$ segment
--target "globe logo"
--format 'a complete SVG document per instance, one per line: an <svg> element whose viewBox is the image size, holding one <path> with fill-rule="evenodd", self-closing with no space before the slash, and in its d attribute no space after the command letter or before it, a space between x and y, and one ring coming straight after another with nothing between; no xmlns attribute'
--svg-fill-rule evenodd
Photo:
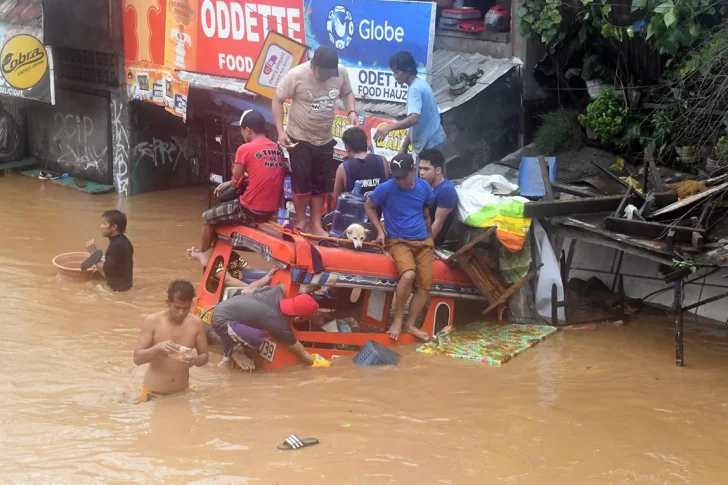
<svg viewBox="0 0 728 485"><path fill-rule="evenodd" d="M336 49L344 49L349 46L353 38L354 30L354 22L351 13L343 6L336 6L328 12L327 29L329 39Z"/></svg>

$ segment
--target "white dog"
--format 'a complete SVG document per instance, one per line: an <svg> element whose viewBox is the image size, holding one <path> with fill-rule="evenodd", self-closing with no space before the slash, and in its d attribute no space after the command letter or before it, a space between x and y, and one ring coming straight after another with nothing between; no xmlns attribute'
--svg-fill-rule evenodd
<svg viewBox="0 0 728 485"><path fill-rule="evenodd" d="M352 241L355 249L360 249L363 247L363 243L370 232L370 230L366 229L360 224L354 223L349 226L346 231L346 236L348 240Z"/></svg>

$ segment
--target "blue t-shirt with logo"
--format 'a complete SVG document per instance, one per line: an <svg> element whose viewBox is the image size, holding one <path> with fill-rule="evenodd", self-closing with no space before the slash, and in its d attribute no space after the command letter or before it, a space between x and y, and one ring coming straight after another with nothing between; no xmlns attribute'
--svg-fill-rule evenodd
<svg viewBox="0 0 728 485"><path fill-rule="evenodd" d="M418 123L410 128L411 142L415 153L419 153L426 148L433 148L445 142L446 136L441 124L440 115L436 100L431 87L427 82L418 77L411 83L408 89L407 100L407 116L417 113L421 116Z"/></svg>
<svg viewBox="0 0 728 485"><path fill-rule="evenodd" d="M428 183L422 179L416 178L414 187L410 189L403 189L392 179L377 186L371 193L371 200L375 207L382 208L388 238L402 239L412 241L423 241L430 237L423 213L423 209L430 206L434 201L434 194Z"/></svg>

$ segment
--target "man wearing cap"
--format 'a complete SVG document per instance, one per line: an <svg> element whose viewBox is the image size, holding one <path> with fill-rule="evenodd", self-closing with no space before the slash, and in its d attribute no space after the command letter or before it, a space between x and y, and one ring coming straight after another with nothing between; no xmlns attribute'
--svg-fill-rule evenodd
<svg viewBox="0 0 728 485"><path fill-rule="evenodd" d="M359 120L355 108L355 100L346 68L340 67L337 52L329 46L321 46L315 52L311 61L300 65L290 70L279 83L272 105L272 109L278 135L278 141L289 151L292 175L293 200L297 216L296 228L306 230L306 208L310 204L311 211L309 232L322 236L328 235L322 225L324 198L333 191L332 165L335 142L332 133L336 101L342 99L347 112L349 126L359 127ZM283 102L291 99L286 129L283 124Z"/></svg>
<svg viewBox="0 0 728 485"><path fill-rule="evenodd" d="M441 124L440 114L435 96L429 84L418 76L417 65L411 53L406 51L402 51L394 54L389 61L389 65L398 84L408 85L407 98L407 117L397 122L378 129L374 136L374 141L383 141L391 131L408 129L408 134L402 144L400 152L407 153L411 144L417 157L422 150L435 148L444 153L446 136Z"/></svg>
<svg viewBox="0 0 728 485"><path fill-rule="evenodd" d="M389 331L391 338L397 340L402 330L424 340L428 340L429 336L414 325L423 309L433 282L433 260L434 248L429 206L434 202L434 194L428 183L424 180L415 176L415 164L411 155L400 153L393 158L390 165L392 179L378 185L367 200L365 208L370 221L377 231L376 243L385 244L395 263L399 277L396 289L395 316ZM412 291L413 284L415 289L409 308L408 319L404 322L404 307ZM386 230L386 236L376 211L382 208Z"/></svg>
<svg viewBox="0 0 728 485"><path fill-rule="evenodd" d="M203 213L203 226L201 248L193 253L210 251L215 232L214 228L218 225L248 225L269 220L277 211L280 204L285 174L285 157L277 144L265 137L265 119L259 111L249 110L243 113L239 121L232 124L239 127L245 142L238 148L233 166L232 179L217 186L214 195L218 195L225 189L232 187L242 188L245 174L247 173L247 187L239 198L221 204Z"/></svg>
<svg viewBox="0 0 728 485"><path fill-rule="evenodd" d="M284 288L280 285L270 287L244 290L242 295L232 297L218 304L213 311L212 326L216 333L222 337L224 349L224 360L229 360L236 345L242 342L253 347L259 346L263 339L262 331L267 331L281 344L286 347L308 365L316 367L326 367L330 363L317 354L309 354L300 342L296 339L291 323L293 318L309 319L315 315L319 306L315 299L309 294L301 294L291 298L285 298Z"/></svg>

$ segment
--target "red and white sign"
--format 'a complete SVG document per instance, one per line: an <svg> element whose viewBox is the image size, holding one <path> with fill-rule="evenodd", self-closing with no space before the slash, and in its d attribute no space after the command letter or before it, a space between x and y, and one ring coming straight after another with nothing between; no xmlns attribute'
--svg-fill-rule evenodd
<svg viewBox="0 0 728 485"><path fill-rule="evenodd" d="M291 38L301 43L305 43L304 9L303 0L202 0L199 4L199 20L197 42L197 72L236 78L248 79L266 38L268 31L272 30Z"/></svg>

